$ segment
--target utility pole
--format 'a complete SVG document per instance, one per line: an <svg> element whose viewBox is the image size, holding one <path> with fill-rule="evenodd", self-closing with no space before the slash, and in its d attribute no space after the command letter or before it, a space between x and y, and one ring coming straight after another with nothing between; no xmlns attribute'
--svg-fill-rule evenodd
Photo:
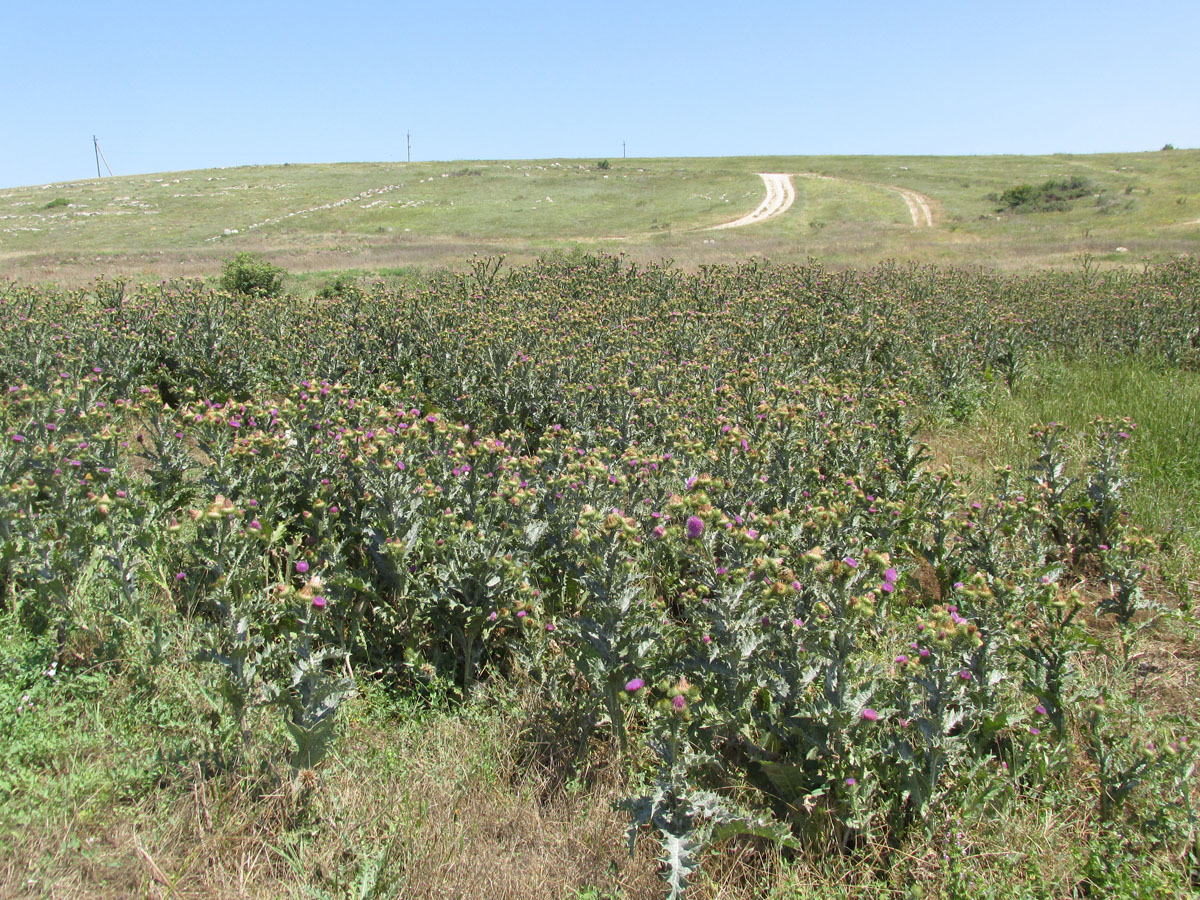
<svg viewBox="0 0 1200 900"><path fill-rule="evenodd" d="M626 141L622 141L623 159L626 158Z"/></svg>
<svg viewBox="0 0 1200 900"><path fill-rule="evenodd" d="M406 134L407 142L407 162L411 163L411 132Z"/></svg>
<svg viewBox="0 0 1200 900"><path fill-rule="evenodd" d="M109 176L113 176L112 170L103 154L103 152L99 149L97 137L93 134L93 141L96 158L97 172L97 177L101 178L100 163L103 160L105 167L108 171Z"/></svg>

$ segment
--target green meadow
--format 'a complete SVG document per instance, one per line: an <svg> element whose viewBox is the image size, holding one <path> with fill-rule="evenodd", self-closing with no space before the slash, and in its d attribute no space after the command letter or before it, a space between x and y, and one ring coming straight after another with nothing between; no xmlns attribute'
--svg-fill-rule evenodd
<svg viewBox="0 0 1200 900"><path fill-rule="evenodd" d="M528 260L555 248L611 252L646 261L668 258L689 269L756 256L779 262L802 262L812 257L837 266L867 265L890 258L1015 270L1071 265L1083 255L1114 266L1161 260L1192 250L1200 238L1200 150L1173 150L1130 154L956 157L778 157L711 159L480 161L263 166L120 177L0 190L0 262L8 275L22 279L83 283L98 274L143 277L208 276L224 258L241 251L261 252L294 273L356 269L375 274L411 266L455 266L474 253ZM1074 177L1086 179L1089 193L1066 211L1003 213L988 197L1020 185ZM758 172L822 175L826 178L795 177L796 202L786 214L748 229L706 230L755 210L765 193ZM916 228L898 187L929 197L935 227Z"/></svg>

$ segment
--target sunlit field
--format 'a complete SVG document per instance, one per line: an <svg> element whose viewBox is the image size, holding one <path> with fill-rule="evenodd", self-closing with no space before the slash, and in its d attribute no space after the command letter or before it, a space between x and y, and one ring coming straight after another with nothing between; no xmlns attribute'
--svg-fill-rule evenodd
<svg viewBox="0 0 1200 900"><path fill-rule="evenodd" d="M98 275L153 279L210 276L224 259L244 250L263 253L295 274L359 269L369 281L398 268L460 267L470 255L506 255L510 262L534 260L547 251L580 249L624 254L643 264L669 259L690 272L709 264L738 264L751 257L802 264L812 257L834 267L867 266L893 258L1012 271L1073 267L1085 256L1104 266L1135 267L1195 251L1200 237L1200 150L1165 150L1122 154L956 157L763 157L692 159L481 161L265 166L126 176L0 190L0 270L23 281L83 285ZM760 172L792 173L797 200L786 214L749 228L709 230L751 212L764 197ZM1070 179L1080 180L1083 192L1063 208L1043 204L1014 209L997 200L1008 190ZM932 225L915 226L902 191L927 198Z"/></svg>
<svg viewBox="0 0 1200 900"><path fill-rule="evenodd" d="M244 257L223 281L102 279L77 288L12 281L0 290L0 651L8 673L0 689L0 894L79 897L1180 897L1197 880L1195 589L1200 268L1191 257L1132 267L1080 263L1030 274L894 263L856 269L748 261L688 269L616 255L561 251L527 264L476 256L455 270L303 281ZM598 213L581 230L732 220L758 204L754 160L695 201L680 187L678 209ZM430 192L561 177L552 217L575 195L633 172L615 162L546 175L437 173ZM913 159L908 184L939 201L932 248L955 221L978 237L965 187L946 190ZM880 234L913 226L865 188L812 183L798 216L842 192L858 217L877 204ZM219 220L240 231L211 245L230 256L247 219L271 214L230 198L221 215L199 212L184 241L194 244ZM369 244L368 209L313 227ZM498 203L472 212L475 233L504 233ZM862 161L839 171L862 185L888 177ZM827 233L783 218L761 226L788 235ZM421 227L394 207L382 227ZM1000 185L974 174L972 195ZM1114 171L1125 157L1087 159Z"/></svg>

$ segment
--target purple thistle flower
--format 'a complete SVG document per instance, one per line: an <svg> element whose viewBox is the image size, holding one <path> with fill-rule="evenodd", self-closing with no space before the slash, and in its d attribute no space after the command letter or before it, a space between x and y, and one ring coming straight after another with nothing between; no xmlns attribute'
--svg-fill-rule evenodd
<svg viewBox="0 0 1200 900"><path fill-rule="evenodd" d="M672 706L677 710L682 710L686 708L686 698L681 694L672 698Z"/></svg>
<svg viewBox="0 0 1200 900"><path fill-rule="evenodd" d="M327 604L326 598L321 595L315 595L312 600L312 605L314 609L323 610Z"/></svg>
<svg viewBox="0 0 1200 900"><path fill-rule="evenodd" d="M877 711L872 708L866 707L861 712L861 718L867 721L876 721L879 717Z"/></svg>
<svg viewBox="0 0 1200 900"><path fill-rule="evenodd" d="M642 678L634 678L626 683L625 690L630 693L634 693L644 687L645 683Z"/></svg>
<svg viewBox="0 0 1200 900"><path fill-rule="evenodd" d="M888 568L884 574L884 581L893 585L898 581L898 571L894 568Z"/></svg>
<svg viewBox="0 0 1200 900"><path fill-rule="evenodd" d="M686 520L685 531L687 538L693 540L697 539L702 535L704 528L704 523L702 519L697 516L693 515Z"/></svg>
<svg viewBox="0 0 1200 900"><path fill-rule="evenodd" d="M295 568L298 573L303 574L309 571L309 565L305 560L297 561Z"/></svg>
<svg viewBox="0 0 1200 900"><path fill-rule="evenodd" d="M857 784L856 778L852 777L847 777L843 782L848 786L853 786Z"/></svg>
<svg viewBox="0 0 1200 900"><path fill-rule="evenodd" d="M1047 715L1047 710L1044 705L1038 704L1035 708L1035 712L1041 715Z"/></svg>

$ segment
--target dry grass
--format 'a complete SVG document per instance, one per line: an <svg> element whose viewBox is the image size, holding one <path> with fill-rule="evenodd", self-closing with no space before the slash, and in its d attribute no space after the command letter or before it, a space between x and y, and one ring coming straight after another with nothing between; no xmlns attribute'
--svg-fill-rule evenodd
<svg viewBox="0 0 1200 900"><path fill-rule="evenodd" d="M564 898L588 889L629 898L654 897L660 892L650 842L642 841L631 857L623 839L626 818L612 806L625 790L623 768L614 758L597 766L588 785L553 786L554 773L520 763L528 754L522 744L523 717L517 714L437 712L420 724L362 719L353 712L339 752L307 786L286 781L264 793L261 781L230 776L204 777L197 766L182 773L177 783L91 822L77 810L23 831L6 850L0 870L0 897L125 898L224 898L341 897L375 870L380 898Z"/></svg>

